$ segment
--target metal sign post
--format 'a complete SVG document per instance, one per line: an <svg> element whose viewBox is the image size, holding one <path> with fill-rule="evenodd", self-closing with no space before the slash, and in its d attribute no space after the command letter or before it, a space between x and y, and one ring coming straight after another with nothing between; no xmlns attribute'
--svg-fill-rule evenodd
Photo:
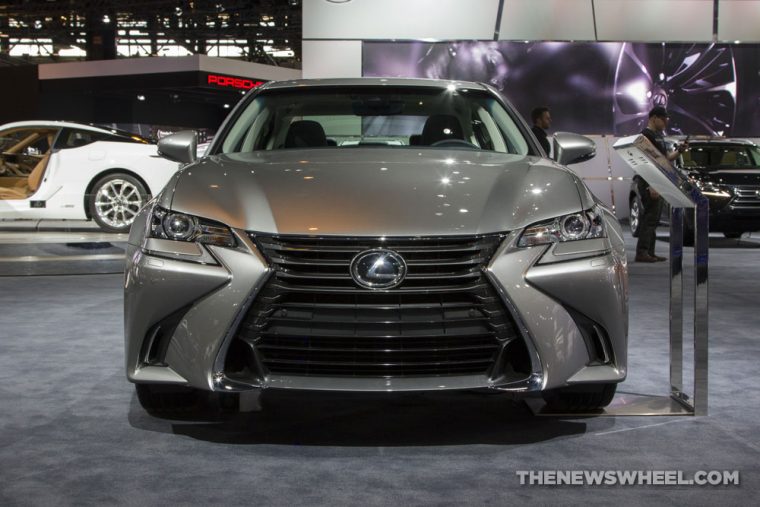
<svg viewBox="0 0 760 507"><path fill-rule="evenodd" d="M638 414L665 415L706 415L708 403L708 224L709 206L707 198L682 174L641 134L621 139L613 147L633 170L647 181L671 206L670 239L670 398L678 404L657 402L656 397L645 397L644 403L628 403L625 413L632 414L639 405L642 410ZM684 387L683 331L683 228L685 208L693 218L694 242L694 291L693 304L694 314L693 393L690 398Z"/></svg>

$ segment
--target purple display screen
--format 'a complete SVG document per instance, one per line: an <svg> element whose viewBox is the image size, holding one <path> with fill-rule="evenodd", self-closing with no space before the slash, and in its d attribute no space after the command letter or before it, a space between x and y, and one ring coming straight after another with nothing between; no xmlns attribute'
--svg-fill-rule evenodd
<svg viewBox="0 0 760 507"><path fill-rule="evenodd" d="M549 106L554 120L553 130L565 130L588 134L610 134L621 136L637 133L646 125L649 110L656 105L666 106L671 115L668 134L700 134L751 137L760 137L760 77L757 64L760 60L760 44L581 43L561 42L364 42L363 47L363 76L438 78L486 82L500 90L526 119L534 106Z"/></svg>

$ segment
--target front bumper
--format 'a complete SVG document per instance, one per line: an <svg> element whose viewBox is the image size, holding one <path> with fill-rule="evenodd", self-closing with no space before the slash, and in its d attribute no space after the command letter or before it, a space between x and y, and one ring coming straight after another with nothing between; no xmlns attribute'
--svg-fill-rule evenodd
<svg viewBox="0 0 760 507"><path fill-rule="evenodd" d="M727 207L710 213L709 220L709 228L711 232L751 232L760 231L760 208L755 210L735 209L728 205Z"/></svg>
<svg viewBox="0 0 760 507"><path fill-rule="evenodd" d="M709 228L711 232L749 232L760 231L760 187L752 186L734 186L729 189L730 197L720 197L713 194L706 194L708 198L710 214L709 219Z"/></svg>
<svg viewBox="0 0 760 507"><path fill-rule="evenodd" d="M516 392L538 391L576 383L622 381L626 376L627 324L627 283L624 253L607 238L531 248L516 248L517 233L507 235L486 269L486 275L518 326L529 353L532 371L520 379L493 378L486 374L363 378L264 374L257 376L255 381L242 381L225 375L225 357L237 330L248 310L272 273L267 261L244 231L234 231L242 247L236 250L208 246L208 251L219 263L215 265L196 263L154 255L143 245L129 245L125 285L125 328L127 377L133 382L181 384L208 390L239 391L262 388L356 391L417 391L486 388ZM159 349L160 362L145 361Z"/></svg>

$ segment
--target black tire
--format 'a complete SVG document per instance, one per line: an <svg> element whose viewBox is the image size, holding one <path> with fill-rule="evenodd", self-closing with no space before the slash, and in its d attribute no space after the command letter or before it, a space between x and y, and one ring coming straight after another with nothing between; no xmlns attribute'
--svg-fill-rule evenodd
<svg viewBox="0 0 760 507"><path fill-rule="evenodd" d="M608 383L606 384L584 384L551 390L543 393L543 397L547 405L551 410L558 411L573 412L592 411L601 409L607 406L612 400L616 391L617 383Z"/></svg>
<svg viewBox="0 0 760 507"><path fill-rule="evenodd" d="M629 205L629 221L632 237L638 237L639 235L641 224L641 216L643 212L643 205L639 196L637 195L633 195L630 200Z"/></svg>
<svg viewBox="0 0 760 507"><path fill-rule="evenodd" d="M137 178L125 173L112 173L96 181L88 198L88 205L90 216L105 232L124 233L128 232L137 214L142 206L149 201L151 197L143 184Z"/></svg>
<svg viewBox="0 0 760 507"><path fill-rule="evenodd" d="M186 387L155 384L136 384L135 387L139 403L147 412L158 414L185 412L191 412L200 409L204 398L202 393L198 390Z"/></svg>
<svg viewBox="0 0 760 507"><path fill-rule="evenodd" d="M724 237L730 239L740 239L743 233L741 232L724 232Z"/></svg>

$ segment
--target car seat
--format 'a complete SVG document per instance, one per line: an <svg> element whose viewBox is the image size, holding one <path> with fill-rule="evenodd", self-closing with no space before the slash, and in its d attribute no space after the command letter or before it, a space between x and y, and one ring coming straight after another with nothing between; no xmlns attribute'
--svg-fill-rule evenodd
<svg viewBox="0 0 760 507"><path fill-rule="evenodd" d="M52 153L48 152L39 160L28 177L22 177L4 178L4 185L0 187L0 199L4 200L9 199L13 200L18 199L24 199L35 192L39 187L43 175Z"/></svg>

